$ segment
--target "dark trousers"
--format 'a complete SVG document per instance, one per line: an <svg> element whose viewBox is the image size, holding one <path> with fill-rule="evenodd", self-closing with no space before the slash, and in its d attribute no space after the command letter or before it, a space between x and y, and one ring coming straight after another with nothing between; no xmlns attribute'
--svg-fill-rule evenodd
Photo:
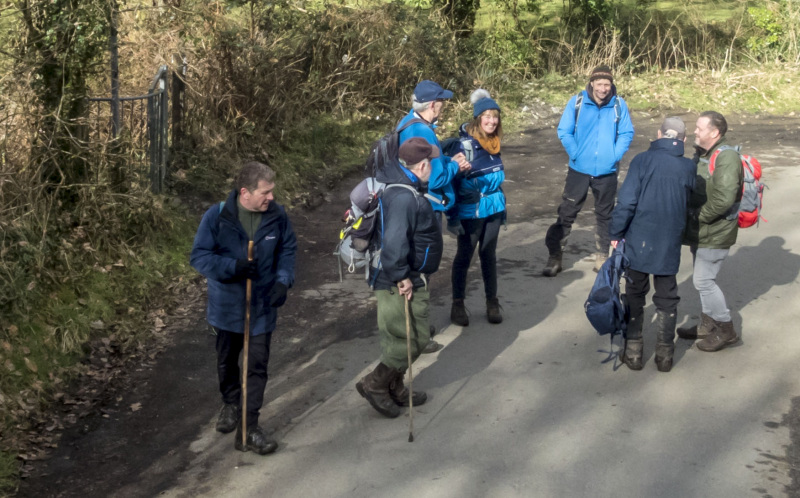
<svg viewBox="0 0 800 498"><path fill-rule="evenodd" d="M657 310L671 314L676 313L680 299L678 295L678 288L676 275L653 275L653 281L655 289L655 293L652 300ZM643 311L646 296L650 290L650 275L632 269L628 269L628 280L625 293L631 310L631 316L640 316Z"/></svg>
<svg viewBox="0 0 800 498"><path fill-rule="evenodd" d="M595 199L596 233L596 252L607 254L610 246L609 225L614 204L617 187L617 172L598 177L594 177L581 173L569 168L562 197L562 201L558 209L558 217L556 222L547 229L545 243L551 256L559 255L566 245L573 224L587 197L590 188Z"/></svg>
<svg viewBox="0 0 800 498"><path fill-rule="evenodd" d="M216 349L217 353L217 367L223 403L241 405L241 386L242 378L239 363L239 358L244 346L244 334L236 333L217 329ZM252 427L257 425L260 409L262 405L268 377L267 371L269 356L271 333L250 337L249 343L247 389L247 426Z"/></svg>
<svg viewBox="0 0 800 498"><path fill-rule="evenodd" d="M457 252L452 267L452 285L453 299L464 299L466 295L467 272L476 247L480 244L479 255L486 299L491 299L497 296L496 250L500 228L502 224L504 213L491 214L488 218L461 220L461 224L466 233L457 237Z"/></svg>

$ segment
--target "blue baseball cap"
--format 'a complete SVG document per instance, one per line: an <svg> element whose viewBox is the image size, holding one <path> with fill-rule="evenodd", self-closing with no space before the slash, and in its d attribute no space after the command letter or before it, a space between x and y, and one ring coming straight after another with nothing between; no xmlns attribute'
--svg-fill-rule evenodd
<svg viewBox="0 0 800 498"><path fill-rule="evenodd" d="M453 97L453 92L442 88L440 85L430 80L424 80L417 84L414 90L414 96L417 102L429 102L437 100L449 99Z"/></svg>

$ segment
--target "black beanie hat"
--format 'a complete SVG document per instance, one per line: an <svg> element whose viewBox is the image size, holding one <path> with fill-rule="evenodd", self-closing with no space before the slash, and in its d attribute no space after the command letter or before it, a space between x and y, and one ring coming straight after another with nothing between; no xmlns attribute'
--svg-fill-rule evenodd
<svg viewBox="0 0 800 498"><path fill-rule="evenodd" d="M607 79L613 83L613 78L612 71L610 67L606 65L597 66L597 67L592 71L589 82L599 79Z"/></svg>

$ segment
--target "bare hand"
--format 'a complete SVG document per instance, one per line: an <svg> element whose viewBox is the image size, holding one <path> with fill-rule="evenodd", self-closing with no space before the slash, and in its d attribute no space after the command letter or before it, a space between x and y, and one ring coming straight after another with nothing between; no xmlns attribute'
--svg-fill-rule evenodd
<svg viewBox="0 0 800 498"><path fill-rule="evenodd" d="M459 153L452 157L452 160L457 163L459 168L459 172L465 172L471 170L471 165L466 159L465 155L463 153Z"/></svg>
<svg viewBox="0 0 800 498"><path fill-rule="evenodd" d="M618 241L616 240L612 240L610 243L613 248L616 249L618 244Z"/></svg>
<svg viewBox="0 0 800 498"><path fill-rule="evenodd" d="M406 296L406 300L411 300L413 293L413 285L410 279L407 278L397 283L400 294Z"/></svg>

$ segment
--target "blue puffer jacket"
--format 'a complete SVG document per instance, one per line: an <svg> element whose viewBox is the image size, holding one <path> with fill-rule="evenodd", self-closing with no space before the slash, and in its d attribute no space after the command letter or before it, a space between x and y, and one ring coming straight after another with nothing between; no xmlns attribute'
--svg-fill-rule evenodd
<svg viewBox="0 0 800 498"><path fill-rule="evenodd" d="M465 123L460 128L459 152L465 152L465 140L472 150L471 164L472 168L465 176L459 175L454 182L456 193L457 204L453 214L449 214L449 218L466 219L481 219L506 210L506 200L501 186L505 178L504 170L500 154L491 155L481 146L479 141L467 133Z"/></svg>
<svg viewBox="0 0 800 498"><path fill-rule="evenodd" d="M452 182L459 171L458 164L442 153L441 145L434 131L436 125L423 123L414 123L400 133L399 138L400 144L413 137L423 137L430 145L435 145L439 148L440 156L431 161L431 173L428 183L428 192L440 201L446 196L447 202L442 204L432 203L434 211L448 211L454 207L455 194ZM410 119L421 117L412 110L397 124L397 130Z"/></svg>
<svg viewBox="0 0 800 498"><path fill-rule="evenodd" d="M609 231L612 240L626 239L625 253L630 260L630 268L641 272L656 275L676 275L680 266L681 245L690 193L694 187L697 169L693 161L684 157L684 141L664 138L652 142L648 151L638 154L631 163L626 177L618 193L617 203L612 215Z"/></svg>
<svg viewBox="0 0 800 498"><path fill-rule="evenodd" d="M249 238L238 219L237 193L232 191L221 210L219 205L212 206L203 217L195 237L190 259L191 265L208 280L208 302L207 317L209 324L223 330L239 333L244 333L246 280L234 280L235 267L237 259L246 259ZM255 233L254 257L258 261L259 279L253 282L250 321L250 335L259 335L273 332L276 323L277 310L268 306L265 298L276 281L291 287L294 281L294 270L297 245L295 234L283 207L271 201Z"/></svg>
<svg viewBox="0 0 800 498"><path fill-rule="evenodd" d="M612 86L613 97L604 107L599 107L592 100L586 90L582 91L582 108L578 118L577 130L575 124L575 107L577 96L573 96L569 101L559 122L557 133L569 157L569 167L581 173L596 177L612 173L617 171L617 164L627 151L634 136L634 129L626 103L616 93L616 89ZM620 100L619 112L621 117L616 125L615 98Z"/></svg>

